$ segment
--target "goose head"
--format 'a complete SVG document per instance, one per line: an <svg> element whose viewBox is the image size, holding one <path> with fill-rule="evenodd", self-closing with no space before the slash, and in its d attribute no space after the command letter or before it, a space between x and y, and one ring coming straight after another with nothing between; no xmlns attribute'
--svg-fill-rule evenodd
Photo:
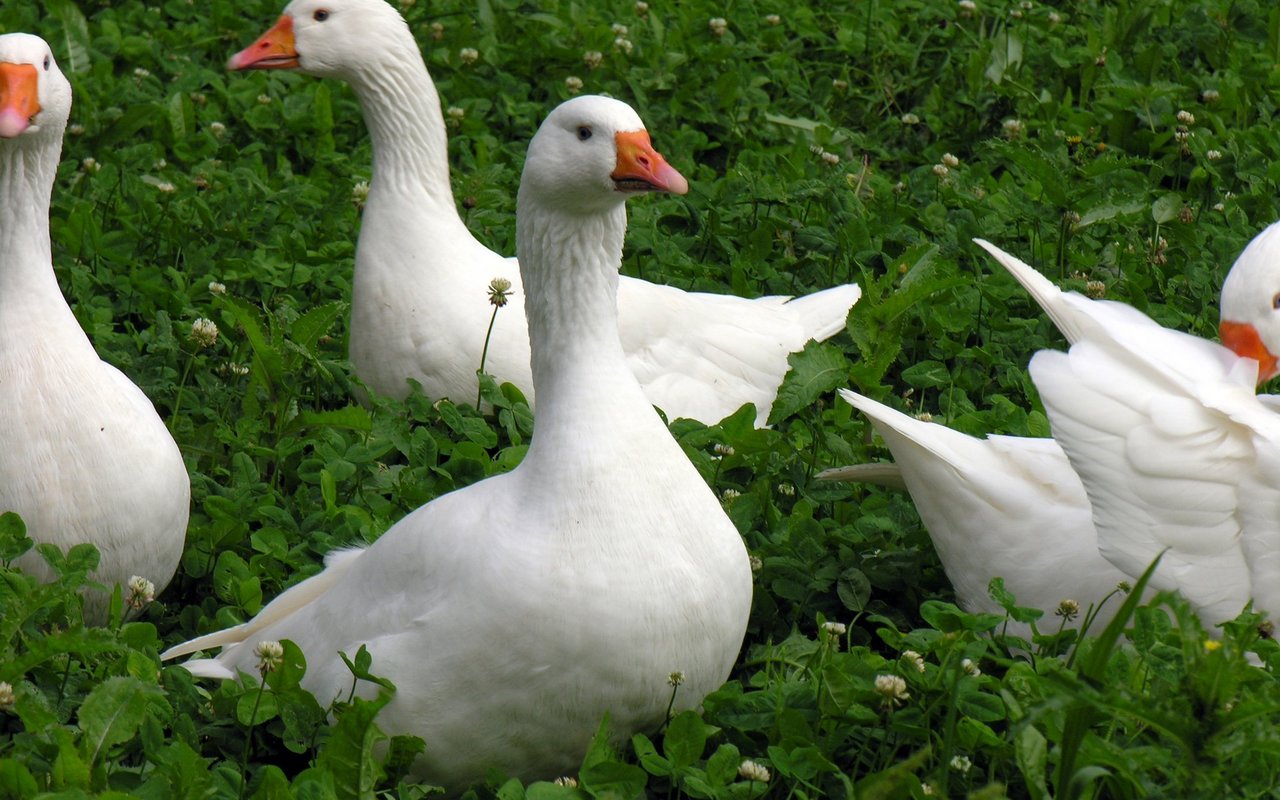
<svg viewBox="0 0 1280 800"><path fill-rule="evenodd" d="M53 138L60 141L70 113L72 94L71 85L60 70L48 44L38 36L24 33L0 34L0 139L22 141L31 138Z"/></svg>
<svg viewBox="0 0 1280 800"><path fill-rule="evenodd" d="M233 70L258 69L296 69L314 76L350 79L357 69L391 52L397 54L405 43L414 41L401 15L383 0L295 0L288 5L275 25L250 46L232 56L226 65Z"/></svg>
<svg viewBox="0 0 1280 800"><path fill-rule="evenodd" d="M634 110L624 102L600 96L586 95L564 102L551 112L531 140L521 182L521 193L537 200L542 205L588 214L606 211L622 203L633 194L654 191L686 194L688 181L654 149L643 123Z"/></svg>
<svg viewBox="0 0 1280 800"><path fill-rule="evenodd" d="M1273 223L1249 243L1233 265L1225 281L1221 292L1219 333L1223 344L1241 356L1255 359L1259 362L1258 384L1262 383L1280 373L1280 227L1280 223Z"/></svg>

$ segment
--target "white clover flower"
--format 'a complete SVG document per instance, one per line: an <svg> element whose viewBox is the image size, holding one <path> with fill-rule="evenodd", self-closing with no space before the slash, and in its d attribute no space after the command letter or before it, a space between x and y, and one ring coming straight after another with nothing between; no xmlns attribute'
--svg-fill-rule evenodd
<svg viewBox="0 0 1280 800"><path fill-rule="evenodd" d="M832 80L832 86L835 91L842 92L848 89L849 85L847 81L842 79L837 78Z"/></svg>
<svg viewBox="0 0 1280 800"><path fill-rule="evenodd" d="M898 675L886 674L876 675L874 682L875 691L884 697L884 705L889 708L901 704L910 698L905 680Z"/></svg>
<svg viewBox="0 0 1280 800"><path fill-rule="evenodd" d="M455 106L449 106L446 110L447 123L455 126L461 122L467 114L463 108Z"/></svg>
<svg viewBox="0 0 1280 800"><path fill-rule="evenodd" d="M1175 139L1180 142L1184 142L1192 136L1192 132L1182 126L1177 126L1174 135Z"/></svg>
<svg viewBox="0 0 1280 800"><path fill-rule="evenodd" d="M226 293L226 286L222 282L212 281L208 285L208 291L213 294L218 295L222 295Z"/></svg>
<svg viewBox="0 0 1280 800"><path fill-rule="evenodd" d="M914 125L919 124L921 120L916 114L909 112L903 114L900 118L901 123L905 125Z"/></svg>
<svg viewBox="0 0 1280 800"><path fill-rule="evenodd" d="M957 755L950 760L950 768L962 774L966 774L970 771L972 764L970 760L967 756Z"/></svg>
<svg viewBox="0 0 1280 800"><path fill-rule="evenodd" d="M9 711L15 704L16 700L14 691L11 684L4 681L0 681L0 711Z"/></svg>
<svg viewBox="0 0 1280 800"><path fill-rule="evenodd" d="M635 12L639 17L646 17L649 10L649 4L643 0L637 0L634 5Z"/></svg>
<svg viewBox="0 0 1280 800"><path fill-rule="evenodd" d="M225 134L226 128L225 124L219 121L213 121L209 127L211 132L215 137L220 138Z"/></svg>
<svg viewBox="0 0 1280 800"><path fill-rule="evenodd" d="M508 303L510 290L512 285L510 280L500 277L496 277L490 281L488 289L488 299L490 304L499 308L504 306Z"/></svg>
<svg viewBox="0 0 1280 800"><path fill-rule="evenodd" d="M771 779L771 775L768 769L764 766L756 762L749 760L744 760L739 767L738 772L739 777L749 781L766 783Z"/></svg>
<svg viewBox="0 0 1280 800"><path fill-rule="evenodd" d="M168 166L166 159L160 157L153 165L153 169L158 170L164 169Z"/></svg>
<svg viewBox="0 0 1280 800"><path fill-rule="evenodd" d="M683 684L685 680L685 674L681 671L673 671L668 676L667 681L668 685L674 688Z"/></svg>
<svg viewBox="0 0 1280 800"><path fill-rule="evenodd" d="M1010 118L1003 121L1002 126L1005 135L1009 138L1015 138L1019 136L1023 133L1024 127L1022 121L1016 118Z"/></svg>
<svg viewBox="0 0 1280 800"><path fill-rule="evenodd" d="M765 22L771 26L779 26L782 22L782 18L777 14L770 14L765 17Z"/></svg>
<svg viewBox="0 0 1280 800"><path fill-rule="evenodd" d="M833 637L840 637L845 635L847 631L847 626L842 623L834 621L823 622L822 628L822 632L827 635Z"/></svg>
<svg viewBox="0 0 1280 800"><path fill-rule="evenodd" d="M763 568L763 560L758 556L753 554L749 556L749 564L750 568L753 573L758 572Z"/></svg>
<svg viewBox="0 0 1280 800"><path fill-rule="evenodd" d="M1213 207L1214 210L1220 212L1224 212L1226 207L1224 203L1218 201Z"/></svg>
<svg viewBox="0 0 1280 800"><path fill-rule="evenodd" d="M257 103L264 105L268 105L272 103L272 99L269 95L265 94L260 94L257 98Z"/></svg>
<svg viewBox="0 0 1280 800"><path fill-rule="evenodd" d="M151 74L147 69L140 67L136 67L133 72L134 76L140 79L142 79L150 76Z"/></svg>
<svg viewBox="0 0 1280 800"><path fill-rule="evenodd" d="M796 492L795 485L785 482L777 485L776 490L780 495L788 497L794 497Z"/></svg>
<svg viewBox="0 0 1280 800"><path fill-rule="evenodd" d="M465 65L469 65L475 63L479 57L479 53L477 49L469 47L459 49L459 60Z"/></svg>
<svg viewBox="0 0 1280 800"><path fill-rule="evenodd" d="M563 777L558 777L554 780L554 784L571 788L578 788L579 782L576 777L570 776L561 776Z"/></svg>
<svg viewBox="0 0 1280 800"><path fill-rule="evenodd" d="M84 172L92 174L99 171L101 167L99 163L92 157L86 157L81 161L81 166Z"/></svg>
<svg viewBox="0 0 1280 800"><path fill-rule="evenodd" d="M227 362L219 367L219 372L224 375L229 375L241 377L249 374L250 368L246 365L236 362Z"/></svg>
<svg viewBox="0 0 1280 800"><path fill-rule="evenodd" d="M940 163L932 166L932 173L939 177L946 177L950 171L946 165Z"/></svg>
<svg viewBox="0 0 1280 800"><path fill-rule="evenodd" d="M1216 149L1211 149L1205 152L1206 158L1211 161L1215 161L1221 159L1223 155L1221 151Z"/></svg>
<svg viewBox="0 0 1280 800"><path fill-rule="evenodd" d="M713 447L713 452L718 455L723 457L726 456L731 456L735 454L735 449L730 445L722 443L716 443Z"/></svg>
<svg viewBox="0 0 1280 800"><path fill-rule="evenodd" d="M264 675L269 672L274 672L282 664L284 652L282 645L277 641L264 640L259 642L255 648L254 653L259 659L257 667L260 673Z"/></svg>
<svg viewBox="0 0 1280 800"><path fill-rule="evenodd" d="M129 580L127 586L129 594L125 601L128 606L136 610L140 610L155 600L155 588L154 583L140 576L134 575Z"/></svg>
<svg viewBox="0 0 1280 800"><path fill-rule="evenodd" d="M821 152L821 159L830 166L838 165L840 161L840 155L826 151Z"/></svg>
<svg viewBox="0 0 1280 800"><path fill-rule="evenodd" d="M959 159L950 153L944 153L941 159L941 163L950 168L956 168L960 163Z"/></svg>
<svg viewBox="0 0 1280 800"><path fill-rule="evenodd" d="M917 672L921 673L925 672L925 662L923 656L919 653L913 650L907 650L902 652L900 658L912 666Z"/></svg>
<svg viewBox="0 0 1280 800"><path fill-rule="evenodd" d="M628 55L632 53L634 45L630 40L624 37L616 37L613 43L613 49Z"/></svg>
<svg viewBox="0 0 1280 800"><path fill-rule="evenodd" d="M977 664L970 659L964 658L961 663L962 668L966 674L973 677L977 677L982 674Z"/></svg>
<svg viewBox="0 0 1280 800"><path fill-rule="evenodd" d="M219 332L216 323L206 318L200 317L193 322L189 336L189 339L201 348L210 348L216 343Z"/></svg>
<svg viewBox="0 0 1280 800"><path fill-rule="evenodd" d="M370 182L362 180L354 184L351 192L352 200L358 207L362 207L366 201L370 191Z"/></svg>
<svg viewBox="0 0 1280 800"><path fill-rule="evenodd" d="M1105 282L1097 280L1090 280L1086 282L1085 291L1086 296L1096 300L1100 300L1104 298L1106 293L1106 286ZM1060 616L1064 616L1068 620L1074 619L1079 614L1079 604L1073 600L1063 600L1059 605L1055 613ZM1067 606L1068 603L1073 606Z"/></svg>
<svg viewBox="0 0 1280 800"><path fill-rule="evenodd" d="M154 184L156 190L164 194L173 194L177 189L173 183L166 181L156 181Z"/></svg>
<svg viewBox="0 0 1280 800"><path fill-rule="evenodd" d="M1177 121L1185 125L1191 125L1195 123L1195 117L1191 112L1184 110L1179 110L1176 115Z"/></svg>
<svg viewBox="0 0 1280 800"><path fill-rule="evenodd" d="M708 25L712 34L718 37L723 36L727 31L727 22L725 18L721 17L715 17L708 20Z"/></svg>
<svg viewBox="0 0 1280 800"><path fill-rule="evenodd" d="M1056 10L1052 10L1047 14L1048 23L1051 28L1056 26L1061 23L1062 19L1061 15Z"/></svg>
<svg viewBox="0 0 1280 800"><path fill-rule="evenodd" d="M84 134L85 130L84 125L77 123L75 123L68 126L67 130L68 134L77 136Z"/></svg>
<svg viewBox="0 0 1280 800"><path fill-rule="evenodd" d="M931 784L926 782L921 782L921 793L926 796L934 796L936 792L934 788Z"/></svg>
<svg viewBox="0 0 1280 800"><path fill-rule="evenodd" d="M741 492L733 488L727 488L723 490L721 497L723 501L727 503L740 496Z"/></svg>
<svg viewBox="0 0 1280 800"><path fill-rule="evenodd" d="M930 412L926 411L921 411L914 415L916 419L925 422L932 422L933 418Z"/></svg>
<svg viewBox="0 0 1280 800"><path fill-rule="evenodd" d="M628 33L628 28L626 25L619 23L612 23L611 30L615 36L626 36Z"/></svg>
<svg viewBox="0 0 1280 800"><path fill-rule="evenodd" d="M977 6L974 0L959 0L958 5L960 16L967 18L973 16L973 14L977 12Z"/></svg>
<svg viewBox="0 0 1280 800"><path fill-rule="evenodd" d="M583 60L588 69L595 69L600 66L603 60L603 54L598 51L587 51L583 56Z"/></svg>
<svg viewBox="0 0 1280 800"><path fill-rule="evenodd" d="M440 22L437 21L430 24L430 28L432 39L436 41L441 41L444 37L445 26Z"/></svg>
<svg viewBox="0 0 1280 800"><path fill-rule="evenodd" d="M1055 615L1063 617L1068 620L1072 620L1080 614L1080 606L1078 602L1073 599L1065 598L1060 601L1055 611ZM1098 292L1098 296L1093 299L1100 299L1102 295L1105 295L1105 283L1094 280L1086 282L1086 294L1091 297L1094 297L1094 291Z"/></svg>
<svg viewBox="0 0 1280 800"><path fill-rule="evenodd" d="M1201 98L1204 103L1215 103L1219 101L1221 96L1218 90L1209 88L1211 89L1206 89L1201 92Z"/></svg>

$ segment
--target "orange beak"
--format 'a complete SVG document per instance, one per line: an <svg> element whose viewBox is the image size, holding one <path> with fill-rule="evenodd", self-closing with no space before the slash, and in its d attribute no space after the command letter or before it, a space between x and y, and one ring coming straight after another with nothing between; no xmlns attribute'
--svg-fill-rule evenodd
<svg viewBox="0 0 1280 800"><path fill-rule="evenodd" d="M679 195L687 194L688 182L681 174L668 164L662 156L653 149L649 136L645 130L616 133L617 161L616 168L611 176L618 190L626 192L664 191Z"/></svg>
<svg viewBox="0 0 1280 800"><path fill-rule="evenodd" d="M38 74L35 66L30 64L0 63L0 138L15 138L30 127L31 120L41 109L38 98L39 93Z"/></svg>
<svg viewBox="0 0 1280 800"><path fill-rule="evenodd" d="M1256 329L1251 324L1222 321L1220 325L1220 337L1222 344L1240 356L1255 359L1259 363L1258 384L1260 385L1276 375L1280 371L1277 367L1277 357L1270 352L1262 341Z"/></svg>
<svg viewBox="0 0 1280 800"><path fill-rule="evenodd" d="M227 63L227 68L233 70L256 69L297 69L300 65L294 37L292 17L283 14L275 25L250 46L232 56Z"/></svg>

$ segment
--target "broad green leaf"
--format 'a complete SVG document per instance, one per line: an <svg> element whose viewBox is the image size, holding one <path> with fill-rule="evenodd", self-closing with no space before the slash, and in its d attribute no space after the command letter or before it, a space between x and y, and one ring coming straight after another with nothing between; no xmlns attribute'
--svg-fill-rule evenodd
<svg viewBox="0 0 1280 800"><path fill-rule="evenodd" d="M375 745L388 738L374 722L377 713L390 699L390 693L382 692L377 700L369 701L356 697L340 715L327 742L317 758L317 766L323 767L332 773L339 796L356 800L374 800L376 786L385 773L374 751Z"/></svg>
<svg viewBox="0 0 1280 800"><path fill-rule="evenodd" d="M45 7L48 12L59 21L61 37L60 43L66 55L67 71L73 73L83 73L88 71L90 67L89 45L91 40L87 20L72 0L46 0Z"/></svg>
<svg viewBox="0 0 1280 800"><path fill-rule="evenodd" d="M710 731L714 729L707 725L698 713L692 710L687 710L680 713L670 720L663 738L663 751L671 762L674 769L678 771L690 766L701 757Z"/></svg>
<svg viewBox="0 0 1280 800"><path fill-rule="evenodd" d="M86 698L78 711L78 725L83 733L82 752L88 763L95 764L106 749L129 740L134 736L151 706L168 709L162 689L154 684L130 677L111 677L97 685Z"/></svg>
<svg viewBox="0 0 1280 800"><path fill-rule="evenodd" d="M848 383L849 361L839 349L829 345L812 342L801 351L788 356L789 368L769 416L769 423L774 424L817 402L820 398L824 398L838 386Z"/></svg>

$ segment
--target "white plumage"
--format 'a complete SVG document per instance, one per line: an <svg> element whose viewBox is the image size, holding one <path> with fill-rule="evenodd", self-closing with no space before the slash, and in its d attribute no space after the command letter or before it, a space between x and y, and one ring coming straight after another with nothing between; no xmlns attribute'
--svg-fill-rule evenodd
<svg viewBox="0 0 1280 800"><path fill-rule="evenodd" d="M563 104L548 117L530 145L518 199L518 232L533 354L532 374L541 402L529 451L518 468L436 499L411 513L366 549L340 552L329 559L325 571L285 592L249 623L168 650L166 659L221 644L227 647L216 659L189 663L194 673L223 678L254 667L253 649L260 640L294 639L308 657L306 685L324 704L352 685L338 654L368 645L375 673L391 678L399 689L378 720L384 731L422 735L428 746L415 774L455 790L481 778L490 765L526 779L554 777L574 769L605 712L620 736L660 726L671 696L670 673L684 672L674 708L694 707L726 679L741 644L750 604L751 578L745 547L719 503L662 424L628 369L618 337L614 304L625 224L624 192L644 184L681 192L685 181L650 148L636 113L619 101L585 96ZM635 166L639 136L648 173Z"/></svg>
<svg viewBox="0 0 1280 800"><path fill-rule="evenodd" d="M493 308L487 303L487 285L497 276L512 282L512 302L498 314L485 364L485 371L519 386L533 400L523 290L516 260L500 256L473 238L458 214L450 186L446 132L438 95L411 33L399 14L383 0L294 0L274 28L228 62L232 68L291 68L348 81L359 98L373 143L373 176L357 248L350 329L350 358L359 377L377 393L401 398L408 393L410 378L420 383L428 396L467 400L476 397L476 373ZM786 357L812 339L825 339L844 328L848 311L861 295L858 285L843 285L801 298L766 297L755 300L681 290L623 276L617 298L622 343L629 364L649 398L671 418L688 417L712 424L751 401L763 426L788 366Z"/></svg>
<svg viewBox="0 0 1280 800"><path fill-rule="evenodd" d="M0 444L0 511L16 511L24 518L30 538L64 548L86 541L97 546L102 557L94 578L109 587L138 575L163 588L175 572L182 552L189 509L190 483L179 450L147 397L122 372L100 360L61 294L52 268L49 229L49 203L72 99L71 88L44 41L30 34L0 35L0 204ZM16 561L23 570L47 580L52 573L41 557L32 551ZM93 592L85 600L88 620L103 622L107 596Z"/></svg>
<svg viewBox="0 0 1280 800"><path fill-rule="evenodd" d="M1064 598L1078 602L1082 618L1089 605L1097 605L1128 577L1100 556L1086 491L1055 440L994 435L982 440L940 425L915 419L855 392L841 389L840 396L869 417L891 452L962 607L972 612L1005 613L987 592L991 578L1001 577L1021 606L1043 609L1047 616L1037 625L1042 632L1053 632L1059 623L1052 615ZM867 480L861 468L832 469L819 476L831 480ZM1113 597L1100 611L1095 625L1105 625L1123 601ZM1031 632L1025 624L1011 622L1010 631L1025 638ZM873 476L869 482L886 483L882 477Z"/></svg>
<svg viewBox="0 0 1280 800"><path fill-rule="evenodd" d="M1253 358L1242 358L1215 343L1161 327L1132 308L1062 292L1029 266L988 243L978 241L1030 291L1072 343L1069 353L1042 351L1033 358L1030 369L1050 417L1055 439L1061 444L1089 495L1102 554L1128 575L1139 575L1167 547L1152 583L1157 588L1180 590L1212 625L1235 617L1251 598L1261 609L1277 610L1280 562L1280 418L1254 393L1258 366ZM1249 247L1232 272L1275 271L1271 261L1254 258L1268 249ZM1269 239L1280 231L1274 225L1261 235Z"/></svg>

